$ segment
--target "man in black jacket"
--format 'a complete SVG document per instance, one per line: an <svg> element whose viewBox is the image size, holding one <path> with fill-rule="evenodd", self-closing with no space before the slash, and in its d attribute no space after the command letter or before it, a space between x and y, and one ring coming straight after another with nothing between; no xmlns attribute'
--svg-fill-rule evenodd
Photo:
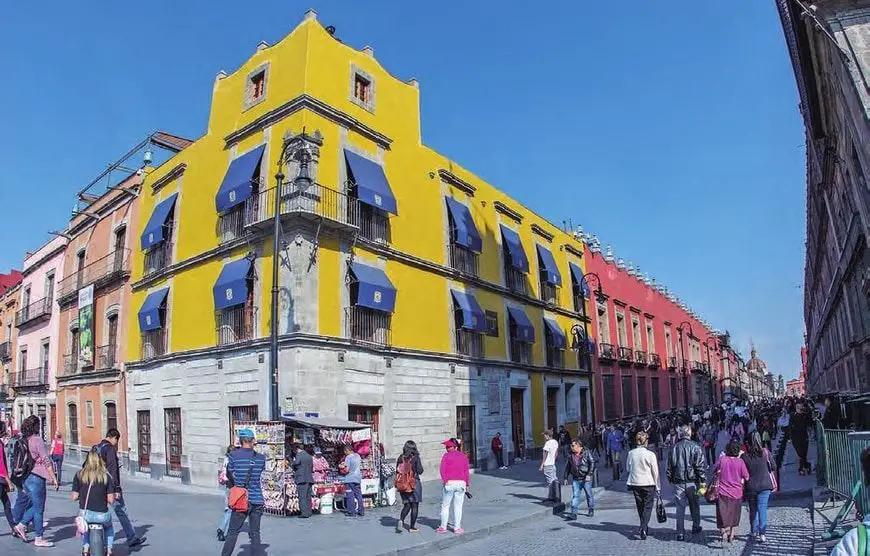
<svg viewBox="0 0 870 556"><path fill-rule="evenodd" d="M576 520L581 501L580 496L581 491L585 492L589 517L594 516L594 496L592 490L592 482L595 465L591 452L587 450L579 439L575 439L571 444L571 453L567 458L564 476L565 485L572 481L573 493L570 518Z"/></svg>
<svg viewBox="0 0 870 556"><path fill-rule="evenodd" d="M706 474L706 463L702 448L699 444L691 440L692 432L691 425L682 425L677 429L679 440L669 451L667 471L667 479L674 485L675 489L677 540L685 540L685 512L687 504L690 510L693 524L692 533L699 533L702 529L700 523L700 512L698 496L698 490Z"/></svg>
<svg viewBox="0 0 870 556"><path fill-rule="evenodd" d="M313 458L305 448L298 445L295 448L295 455L292 465L294 473L294 479L296 483L300 510L299 518L310 518L312 514L311 502L313 478Z"/></svg>
<svg viewBox="0 0 870 556"><path fill-rule="evenodd" d="M126 535L128 547L135 547L141 545L145 541L145 537L137 537L135 530L128 515L124 497L122 493L120 475L120 466L117 454L117 447L120 437L120 432L113 428L108 431L105 438L92 449L97 452L106 465L107 471L113 481L115 490L115 501L112 507Z"/></svg>

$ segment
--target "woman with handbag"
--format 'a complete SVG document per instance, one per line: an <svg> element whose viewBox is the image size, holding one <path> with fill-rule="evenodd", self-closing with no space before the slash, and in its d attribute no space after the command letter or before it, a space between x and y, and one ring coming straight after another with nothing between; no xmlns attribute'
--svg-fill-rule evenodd
<svg viewBox="0 0 870 556"><path fill-rule="evenodd" d="M742 458L749 472L749 479L745 487L749 508L752 539L762 543L766 542L766 537L768 501L771 494L776 489L775 472L769 451L763 447L763 442L759 434L755 432L751 436L749 449L747 453L743 454Z"/></svg>
<svg viewBox="0 0 870 556"><path fill-rule="evenodd" d="M723 542L731 543L734 538L734 527L739 526L742 501L744 493L744 482L749 479L749 473L745 463L739 456L740 452L740 446L738 442L732 441L727 445L724 455L719 459L714 468L714 473L717 477L713 482L718 499L716 501L716 509L717 525L722 535Z"/></svg>
<svg viewBox="0 0 870 556"><path fill-rule="evenodd" d="M640 522L639 536L643 541L647 538L649 522L655 501L661 490L659 475L659 467L656 455L653 451L647 449L648 437L647 432L641 432L636 435L635 440L637 447L629 451L626 462L626 469L628 476L626 484L633 493Z"/></svg>
<svg viewBox="0 0 870 556"><path fill-rule="evenodd" d="M400 495L403 505L399 519L396 525L396 533L400 534L404 531L406 518L410 515L410 524L408 531L412 533L417 533L416 523L418 516L419 505L422 500L422 482L419 476L424 472L416 443L409 439L404 445L402 454L396 461L396 476L395 485Z"/></svg>
<svg viewBox="0 0 870 556"><path fill-rule="evenodd" d="M76 524L77 532L82 536L82 555L90 554L88 523L99 523L103 525L105 540L106 554L111 556L114 539L114 531L111 514L109 508L114 502L114 483L108 472L102 459L96 451L90 451L87 456L84 466L76 475L73 481L71 499L79 502L79 514L76 518Z"/></svg>

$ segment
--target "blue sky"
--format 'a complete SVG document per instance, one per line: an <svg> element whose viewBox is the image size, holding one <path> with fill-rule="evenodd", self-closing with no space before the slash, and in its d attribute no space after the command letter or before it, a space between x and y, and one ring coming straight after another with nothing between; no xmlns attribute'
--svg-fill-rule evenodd
<svg viewBox="0 0 870 556"><path fill-rule="evenodd" d="M75 2L17 3L0 17L0 61L9 80L0 89L0 197L3 206L0 269L20 266L23 254L48 238L47 231L65 227L77 190L155 128L197 138L205 128L214 76L220 69L233 70L252 54L260 39L274 43L294 28L307 7L315 7L323 24L336 25L339 38L353 46L372 45L376 56L395 76L420 80L424 141L555 222L571 219L669 287L717 327L728 328L747 356L751 337L773 373L796 376L803 333L802 292L805 200L803 136L794 81L773 1L716 2L676 0L666 4L633 0L549 3L545 11L527 3L485 1L429 4L395 1L368 3L260 0L252 10L235 1L154 1L146 3L103 3L101 11L85 10Z"/></svg>

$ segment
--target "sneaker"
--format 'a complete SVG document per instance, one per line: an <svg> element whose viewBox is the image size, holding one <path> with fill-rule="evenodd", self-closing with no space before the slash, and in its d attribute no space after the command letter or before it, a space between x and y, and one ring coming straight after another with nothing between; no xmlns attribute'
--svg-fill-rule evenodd
<svg viewBox="0 0 870 556"><path fill-rule="evenodd" d="M764 534L762 534L758 536L758 542L763 543L767 542L766 541L766 538Z"/></svg>
<svg viewBox="0 0 870 556"><path fill-rule="evenodd" d="M588 512L588 517L594 517L594 512L595 512L594 508L590 508Z"/></svg>
<svg viewBox="0 0 870 556"><path fill-rule="evenodd" d="M50 541L48 541L41 537L38 537L34 539L34 546L39 547L53 547L54 543Z"/></svg>
<svg viewBox="0 0 870 556"><path fill-rule="evenodd" d="M217 535L217 539L221 542L224 542L226 538L224 533L223 530L219 529L218 528L216 535Z"/></svg>
<svg viewBox="0 0 870 556"><path fill-rule="evenodd" d="M13 527L13 535L18 536L23 542L28 542L26 530L22 524L19 524Z"/></svg>
<svg viewBox="0 0 870 556"><path fill-rule="evenodd" d="M447 533L448 531L446 527L438 527L435 532L440 534L443 533Z"/></svg>
<svg viewBox="0 0 870 556"><path fill-rule="evenodd" d="M640 539L642 540L646 540L647 536L647 532L645 529L641 529L640 532Z"/></svg>
<svg viewBox="0 0 870 556"><path fill-rule="evenodd" d="M679 541L684 541L685 539L685 535L683 534L678 534L676 538L678 542Z"/></svg>
<svg viewBox="0 0 870 556"><path fill-rule="evenodd" d="M409 527L409 532L414 533L418 533L419 531L419 529L415 527L411 527L410 529Z"/></svg>
<svg viewBox="0 0 870 556"><path fill-rule="evenodd" d="M145 541L145 537L137 537L127 542L127 546L131 548L136 547L142 545Z"/></svg>
<svg viewBox="0 0 870 556"><path fill-rule="evenodd" d="M398 521L395 528L395 532L398 534L402 533L404 528L404 524L402 521Z"/></svg>
<svg viewBox="0 0 870 556"><path fill-rule="evenodd" d="M460 528L456 528L455 527L454 532L456 535L460 535L464 534L464 529Z"/></svg>

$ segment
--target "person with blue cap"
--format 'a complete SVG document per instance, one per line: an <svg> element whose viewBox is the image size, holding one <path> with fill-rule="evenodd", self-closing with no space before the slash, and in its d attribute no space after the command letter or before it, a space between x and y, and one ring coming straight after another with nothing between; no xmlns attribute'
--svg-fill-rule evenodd
<svg viewBox="0 0 870 556"><path fill-rule="evenodd" d="M265 469L266 460L264 455L258 453L254 450L255 436L253 430L245 428L239 431L238 436L241 447L230 454L227 466L227 479L230 487L238 486L247 489L248 495L248 506L247 511L233 510L222 551L222 556L232 556L234 551L238 535L245 521L249 521L249 536L253 554L263 554L263 549L260 536L260 524L265 502L261 486L261 477Z"/></svg>

